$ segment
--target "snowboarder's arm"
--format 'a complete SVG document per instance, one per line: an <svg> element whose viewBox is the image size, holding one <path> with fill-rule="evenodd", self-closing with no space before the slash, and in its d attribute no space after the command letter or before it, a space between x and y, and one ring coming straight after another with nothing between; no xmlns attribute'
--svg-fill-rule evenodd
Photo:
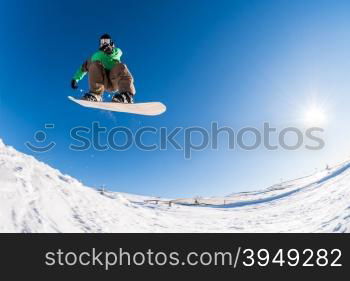
<svg viewBox="0 0 350 281"><path fill-rule="evenodd" d="M85 61L82 65L76 72L73 77L73 81L74 80L78 82L85 76L88 71L87 64L88 66L88 61Z"/></svg>
<svg viewBox="0 0 350 281"><path fill-rule="evenodd" d="M120 48L116 48L115 50L114 59L119 62L121 61L121 57L123 53L122 52Z"/></svg>

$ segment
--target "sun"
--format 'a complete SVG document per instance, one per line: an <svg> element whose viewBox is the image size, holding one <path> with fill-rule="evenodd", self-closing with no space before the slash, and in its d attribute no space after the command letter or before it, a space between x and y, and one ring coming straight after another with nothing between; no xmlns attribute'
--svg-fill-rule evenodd
<svg viewBox="0 0 350 281"><path fill-rule="evenodd" d="M304 111L304 120L305 124L310 125L322 125L326 123L327 119L327 115L325 110L321 107L317 105L312 105Z"/></svg>

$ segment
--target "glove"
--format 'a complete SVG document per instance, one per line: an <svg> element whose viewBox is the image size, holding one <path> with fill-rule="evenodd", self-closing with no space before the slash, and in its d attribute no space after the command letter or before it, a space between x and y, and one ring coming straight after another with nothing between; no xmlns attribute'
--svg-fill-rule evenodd
<svg viewBox="0 0 350 281"><path fill-rule="evenodd" d="M75 90L78 88L78 84L76 80L73 79L71 82L71 88Z"/></svg>

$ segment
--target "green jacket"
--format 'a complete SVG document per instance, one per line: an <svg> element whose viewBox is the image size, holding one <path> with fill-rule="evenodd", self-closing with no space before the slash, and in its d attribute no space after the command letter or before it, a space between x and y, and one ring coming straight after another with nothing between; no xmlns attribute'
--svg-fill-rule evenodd
<svg viewBox="0 0 350 281"><path fill-rule="evenodd" d="M122 55L122 51L118 48L115 48L112 53L112 54L109 55L104 52L99 50L100 51L95 52L89 60L85 61L81 67L77 70L73 77L74 80L79 81L85 76L88 71L88 65L89 61L92 62L97 61L101 62L105 69L110 70L114 67L116 63L119 63Z"/></svg>

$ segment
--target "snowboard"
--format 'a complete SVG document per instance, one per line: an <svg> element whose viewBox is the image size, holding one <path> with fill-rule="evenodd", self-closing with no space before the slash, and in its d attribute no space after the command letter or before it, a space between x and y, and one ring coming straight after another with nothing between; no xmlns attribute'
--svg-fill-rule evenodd
<svg viewBox="0 0 350 281"><path fill-rule="evenodd" d="M166 110L166 106L160 102L151 102L137 103L129 104L125 103L105 102L97 102L87 101L68 96L68 99L84 107L93 108L97 109L110 111L127 113L152 116L163 114Z"/></svg>

